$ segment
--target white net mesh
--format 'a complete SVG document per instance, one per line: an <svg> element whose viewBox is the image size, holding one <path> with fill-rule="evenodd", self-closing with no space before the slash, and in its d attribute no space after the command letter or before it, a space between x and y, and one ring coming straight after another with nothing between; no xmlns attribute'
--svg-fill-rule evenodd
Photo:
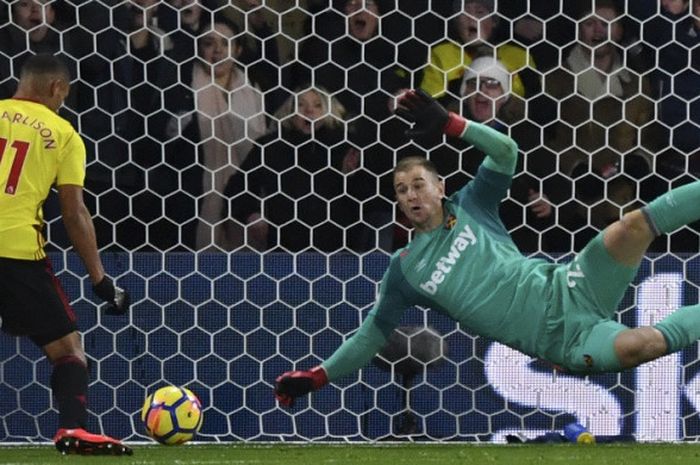
<svg viewBox="0 0 700 465"><path fill-rule="evenodd" d="M133 294L134 306L128 319L101 315L62 227L55 198L45 204L51 258L78 315L91 368L90 409L94 428L131 441L146 437L137 413L146 394L164 383L188 386L205 404L202 440L413 439L503 441L508 434L536 435L578 420L596 434L632 434L643 440L695 439L700 433L697 400L697 348L689 349L628 373L581 378L552 373L550 368L494 342L467 334L453 322L425 309L409 309L381 358L358 374L298 402L292 411L278 409L271 392L275 376L291 368L308 368L326 358L356 328L371 307L390 253L409 239L407 223L393 206L391 168L405 154L428 153L453 193L473 176L484 156L460 141L408 141L402 133L408 126L393 114L393 101L402 89L423 87L449 108L508 133L520 144L520 164L501 214L521 251L563 261L612 220L673 187L697 178L700 2L694 0L677 12L654 1L576 2L378 0L318 1L127 1L15 0L0 7L0 99L12 96L22 62L33 52L59 53L70 65L75 80L63 113L80 131L88 147L86 192L108 273ZM684 303L697 301L700 271L697 224L657 239L621 306L618 320L632 326L653 323ZM54 434L56 414L48 386L48 363L30 342L3 337L0 347L0 441L46 441ZM464 70L483 56L498 58L503 68L474 80Z"/></svg>

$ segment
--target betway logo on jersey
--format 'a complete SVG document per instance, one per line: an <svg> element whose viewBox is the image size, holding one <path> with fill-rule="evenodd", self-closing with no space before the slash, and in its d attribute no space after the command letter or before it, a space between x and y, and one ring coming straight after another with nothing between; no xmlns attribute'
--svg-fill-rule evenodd
<svg viewBox="0 0 700 465"><path fill-rule="evenodd" d="M440 257L435 265L435 269L432 273L429 280L420 284L420 286L427 294L434 295L437 291L438 287L444 280L447 274L450 273L465 249L469 246L476 243L476 237L469 225L465 225L464 229L457 236L452 243L448 253L444 256Z"/></svg>

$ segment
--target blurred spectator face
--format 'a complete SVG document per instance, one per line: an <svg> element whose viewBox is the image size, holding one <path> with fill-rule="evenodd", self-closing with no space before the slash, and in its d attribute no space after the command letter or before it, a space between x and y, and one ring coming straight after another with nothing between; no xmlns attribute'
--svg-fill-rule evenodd
<svg viewBox="0 0 700 465"><path fill-rule="evenodd" d="M48 25L53 24L55 17L55 13L51 4L46 0L18 0L12 6L12 18L14 23L23 29L29 31L29 37L32 42L39 42L45 37L48 31Z"/></svg>
<svg viewBox="0 0 700 465"><path fill-rule="evenodd" d="M621 23L615 19L619 16L613 8L606 7L596 9L595 14L587 16L580 22L579 35L579 40L585 45L594 50L596 55L614 53L615 49L615 43L619 43L623 35L623 29Z"/></svg>
<svg viewBox="0 0 700 465"><path fill-rule="evenodd" d="M463 44L468 44L478 42L488 41L493 34L496 22L489 9L480 2L470 1L465 3L463 12L455 19L457 32Z"/></svg>
<svg viewBox="0 0 700 465"><path fill-rule="evenodd" d="M700 21L700 0L693 0L692 9L692 14L694 15L695 19L696 22Z"/></svg>
<svg viewBox="0 0 700 465"><path fill-rule="evenodd" d="M199 23L202 13L202 8L197 0L171 0L171 5L179 10L180 24L192 30L196 29Z"/></svg>
<svg viewBox="0 0 700 465"><path fill-rule="evenodd" d="M199 50L200 58L207 63L214 66L214 73L215 77L222 77L227 75L233 71L234 67L234 59L238 57L241 52L241 48L234 38L235 33L227 24L221 23L214 23L213 30L208 33L201 38L199 44Z"/></svg>
<svg viewBox="0 0 700 465"><path fill-rule="evenodd" d="M486 76L480 76L465 81L465 96L467 96L465 103L470 116L474 120L478 122L488 122L495 118L501 108L507 100L500 81Z"/></svg>
<svg viewBox="0 0 700 465"><path fill-rule="evenodd" d="M673 15L679 15L683 13L687 10L688 6L688 0L661 0L661 5L664 10Z"/></svg>
<svg viewBox="0 0 700 465"><path fill-rule="evenodd" d="M313 90L309 90L297 96L297 110L295 114L292 118L292 126L297 130L305 134L311 134L311 126L313 123L316 130L320 129L324 124L325 117L327 114L327 106L322 96L317 92Z"/></svg>
<svg viewBox="0 0 700 465"><path fill-rule="evenodd" d="M362 41L368 40L374 36L378 30L379 16L379 10L375 0L349 0L345 5L344 11L348 18L349 31L352 37Z"/></svg>

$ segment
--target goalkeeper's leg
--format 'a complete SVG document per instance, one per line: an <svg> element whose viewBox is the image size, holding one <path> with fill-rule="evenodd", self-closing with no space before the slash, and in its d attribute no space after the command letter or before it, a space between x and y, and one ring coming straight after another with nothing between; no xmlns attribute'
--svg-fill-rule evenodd
<svg viewBox="0 0 700 465"><path fill-rule="evenodd" d="M700 180L674 189L659 197L641 209L625 214L623 218L609 226L604 232L603 241L606 249L612 258L619 264L630 267L638 266L651 242L658 235L668 233L700 219ZM622 368L630 368L684 348L700 338L700 305L691 305L679 309L654 326L618 330L615 334L612 348ZM605 346L610 347L609 341Z"/></svg>
<svg viewBox="0 0 700 465"><path fill-rule="evenodd" d="M637 266L641 261L646 251L653 240L658 235L672 232L677 229L700 219L700 180L695 182L676 188L660 196L641 209L625 214L622 219L612 224L605 230L604 239L605 247L614 259L622 264L630 266Z"/></svg>
<svg viewBox="0 0 700 465"><path fill-rule="evenodd" d="M581 343L573 347L565 366L572 371L584 373L614 372L631 368L682 349L700 339L700 304L680 308L656 325L636 328L629 328L614 321L602 321L589 329L581 338Z"/></svg>

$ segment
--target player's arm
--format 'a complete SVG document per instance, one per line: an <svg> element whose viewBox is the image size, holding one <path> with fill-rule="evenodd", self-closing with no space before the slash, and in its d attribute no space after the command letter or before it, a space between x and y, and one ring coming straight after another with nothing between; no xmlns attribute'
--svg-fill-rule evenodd
<svg viewBox="0 0 700 465"><path fill-rule="evenodd" d="M75 250L81 258L94 285L98 284L106 276L97 248L95 231L91 216L83 201L83 187L75 185L62 185L57 187L61 209L62 218L67 232Z"/></svg>
<svg viewBox="0 0 700 465"><path fill-rule="evenodd" d="M367 365L386 343L388 336L396 325L377 317L377 306L362 323L360 328L352 337L348 339L334 352L332 356L320 365L308 370L299 370L289 371L279 376L275 382L275 396L283 406L292 406L296 398L321 388L330 382L356 371Z"/></svg>
<svg viewBox="0 0 700 465"><path fill-rule="evenodd" d="M91 216L83 201L83 188L77 185L65 184L57 186L62 218L71 243L83 262L88 272L95 293L109 304L106 310L107 313L116 314L121 314L126 312L130 303L129 294L113 284L110 278L106 276L103 265L98 252L95 231Z"/></svg>
<svg viewBox="0 0 700 465"><path fill-rule="evenodd" d="M479 150L487 155L483 163L485 167L498 172L509 175L513 175L517 164L518 148L514 140L506 135L486 125L477 122L469 121L460 137L471 144ZM452 118L456 118L465 119L451 112Z"/></svg>
<svg viewBox="0 0 700 465"><path fill-rule="evenodd" d="M275 384L275 396L282 405L289 406L293 404L296 397L302 396L312 391L319 389L328 383L358 370L367 365L386 343L389 336L398 324L403 313L407 306L400 291L400 284L402 280L396 272L392 273L390 267L382 281L380 294L374 307L355 334L344 342L329 358L320 365L309 370L299 370L286 372L278 377Z"/></svg>
<svg viewBox="0 0 700 465"><path fill-rule="evenodd" d="M409 91L398 100L398 106L396 113L400 116L415 124L406 133L409 138L420 138L444 134L453 137L458 137L468 142L487 155L484 163L485 167L498 172L511 175L515 172L518 150L517 145L513 139L484 124L468 120L452 112L449 112L433 98L422 90L418 89L414 91Z"/></svg>

